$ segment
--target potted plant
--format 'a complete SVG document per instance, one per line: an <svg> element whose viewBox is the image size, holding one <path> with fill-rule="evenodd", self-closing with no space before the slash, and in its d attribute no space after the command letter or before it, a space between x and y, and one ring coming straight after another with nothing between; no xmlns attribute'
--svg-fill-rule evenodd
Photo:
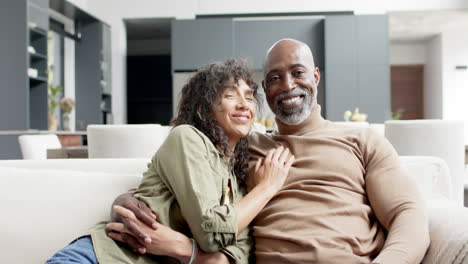
<svg viewBox="0 0 468 264"><path fill-rule="evenodd" d="M59 97L62 91L62 86L58 85L54 86L49 84L48 89L48 129L51 131L56 131L58 127L58 119L56 115L55 116L55 112L59 104Z"/></svg>
<svg viewBox="0 0 468 264"><path fill-rule="evenodd" d="M70 121L70 114L73 109L75 102L73 99L64 97L60 99L60 107L62 111L63 127L63 128L65 131L69 131L71 130Z"/></svg>
<svg viewBox="0 0 468 264"><path fill-rule="evenodd" d="M344 113L344 117L345 121L360 122L365 122L367 119L367 114L359 112L359 108L356 107L353 113L349 110L345 111Z"/></svg>

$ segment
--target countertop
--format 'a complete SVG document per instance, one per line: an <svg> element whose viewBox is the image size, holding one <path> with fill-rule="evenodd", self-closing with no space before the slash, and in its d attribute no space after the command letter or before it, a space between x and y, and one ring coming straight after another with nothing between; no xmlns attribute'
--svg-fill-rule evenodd
<svg viewBox="0 0 468 264"><path fill-rule="evenodd" d="M67 135L86 135L86 131L57 131L37 130L0 130L0 135L25 135L44 134L48 134Z"/></svg>

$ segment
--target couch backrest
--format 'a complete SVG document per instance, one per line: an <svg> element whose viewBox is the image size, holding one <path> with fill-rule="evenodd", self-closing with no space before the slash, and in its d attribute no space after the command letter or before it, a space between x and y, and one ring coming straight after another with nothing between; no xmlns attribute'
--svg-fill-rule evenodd
<svg viewBox="0 0 468 264"><path fill-rule="evenodd" d="M66 170L88 172L102 172L124 174L142 174L147 168L147 164L152 160L149 158L136 158L132 159L59 159L37 160L0 160L0 167L9 167L30 169L51 170Z"/></svg>

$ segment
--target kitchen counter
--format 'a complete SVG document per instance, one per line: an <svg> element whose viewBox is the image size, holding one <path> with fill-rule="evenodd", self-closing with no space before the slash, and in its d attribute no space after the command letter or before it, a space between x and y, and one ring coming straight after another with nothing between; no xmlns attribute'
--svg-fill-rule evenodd
<svg viewBox="0 0 468 264"><path fill-rule="evenodd" d="M67 135L86 135L86 131L58 131L38 130L0 130L0 135L25 135L44 134L48 134Z"/></svg>

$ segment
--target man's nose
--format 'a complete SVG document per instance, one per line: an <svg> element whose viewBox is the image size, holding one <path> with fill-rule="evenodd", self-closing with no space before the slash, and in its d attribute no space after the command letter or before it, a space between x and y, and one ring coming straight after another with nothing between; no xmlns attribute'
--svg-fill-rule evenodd
<svg viewBox="0 0 468 264"><path fill-rule="evenodd" d="M294 78L292 76L288 75L285 79L284 89L287 91L290 91L296 88L296 84Z"/></svg>

